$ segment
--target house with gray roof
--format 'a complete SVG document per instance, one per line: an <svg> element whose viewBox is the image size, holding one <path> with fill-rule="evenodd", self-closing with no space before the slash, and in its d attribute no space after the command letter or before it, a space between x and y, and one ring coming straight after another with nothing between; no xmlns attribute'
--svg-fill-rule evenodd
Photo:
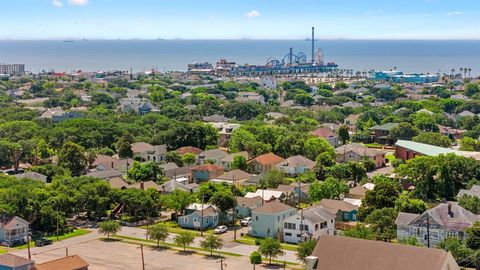
<svg viewBox="0 0 480 270"><path fill-rule="evenodd" d="M167 153L167 146L165 145L156 145L156 146L143 142L136 142L138 143L133 143L131 146L132 151L134 154L134 156L139 156L142 160L147 161L152 161L157 163L161 163L165 162L165 158Z"/></svg>
<svg viewBox="0 0 480 270"><path fill-rule="evenodd" d="M88 177L92 177L102 179L109 179L117 177L122 177L123 175L123 173L119 171L112 169L108 169L110 170L105 170L101 171L99 170L87 173L86 176Z"/></svg>
<svg viewBox="0 0 480 270"><path fill-rule="evenodd" d="M298 156L294 156L290 157L283 161L275 165L274 166L279 170L290 176L295 176L312 170L316 163L313 161L307 158L300 155L296 155Z"/></svg>
<svg viewBox="0 0 480 270"><path fill-rule="evenodd" d="M57 108L49 108L38 117L41 119L48 119L54 122L60 122L71 119L80 118L81 114L77 112L71 111L65 111L61 108L59 107L55 107Z"/></svg>
<svg viewBox="0 0 480 270"><path fill-rule="evenodd" d="M464 196L470 196L480 198L480 185L474 185L469 189L460 189L460 190L457 195L457 198L460 198Z"/></svg>
<svg viewBox="0 0 480 270"><path fill-rule="evenodd" d="M0 243L6 243L7 245L11 245L15 243L24 243L26 242L29 229L29 222L17 216L2 215L0 218Z"/></svg>
<svg viewBox="0 0 480 270"><path fill-rule="evenodd" d="M141 114L139 115L144 115L149 113L158 111L158 110L149 100L141 98L123 98L119 100L119 104L118 109L124 112L128 112L132 111Z"/></svg>
<svg viewBox="0 0 480 270"><path fill-rule="evenodd" d="M302 241L313 239L317 240L324 235L333 235L335 231L335 220L336 216L320 205L316 205L305 209L301 213L297 212L296 214L286 218L284 221L283 234L283 241L296 244Z"/></svg>
<svg viewBox="0 0 480 270"><path fill-rule="evenodd" d="M180 182L176 180L170 180L159 186L162 194L168 194L172 193L176 190L180 190L186 192L191 193L191 194L199 190L199 185L195 183L185 184Z"/></svg>
<svg viewBox="0 0 480 270"><path fill-rule="evenodd" d="M352 144L343 145L339 147L335 148L336 157L336 161L340 163L346 163L352 161L361 161L365 159L371 159L375 164L376 168L384 167L386 163L386 154L384 151L377 149L369 148L362 144L354 143L350 143Z"/></svg>
<svg viewBox="0 0 480 270"><path fill-rule="evenodd" d="M254 237L259 237L263 238L270 237L275 238L279 235L282 235L284 220L292 215L296 214L296 209L292 207L275 200L275 201L264 203L264 205L256 208L252 210L252 220L251 229L249 230L249 234Z"/></svg>
<svg viewBox="0 0 480 270"><path fill-rule="evenodd" d="M230 170L235 157L240 156L244 157L246 161L249 159L249 155L248 152L244 151L241 152L233 153L225 157L220 160L220 166L223 166L225 170Z"/></svg>
<svg viewBox="0 0 480 270"><path fill-rule="evenodd" d="M385 123L387 124L379 125L375 126L369 129L369 130L373 132L373 139L376 143L383 144L393 144L394 142L388 137L391 130L399 125L399 123Z"/></svg>
<svg viewBox="0 0 480 270"><path fill-rule="evenodd" d="M225 123L229 121L230 121L230 119L222 115L217 114L213 114L215 115L206 116L201 119L205 122L220 123Z"/></svg>
<svg viewBox="0 0 480 270"><path fill-rule="evenodd" d="M227 152L220 149L210 149L212 150L207 150L199 154L197 158L197 163L202 165L206 163L209 160L213 162L213 164L217 165L221 165L221 160L229 155Z"/></svg>
<svg viewBox="0 0 480 270"><path fill-rule="evenodd" d="M235 99L236 101L241 103L250 102L254 102L260 104L264 104L265 102L265 98L261 95L257 93L253 92L239 92L237 97Z"/></svg>
<svg viewBox="0 0 480 270"><path fill-rule="evenodd" d="M396 219L397 230L397 234L405 238L413 237L417 238L418 242L426 246L429 244L432 248L445 239L451 237L455 237L462 241L466 239L467 235L466 230L471 227L477 222L480 221L480 216L476 215L465 209L455 202L441 203L437 206L428 210L421 214L416 216L403 214Z"/></svg>
<svg viewBox="0 0 480 270"><path fill-rule="evenodd" d="M35 263L35 261L22 257L10 253L0 254L0 269L5 270L31 270Z"/></svg>

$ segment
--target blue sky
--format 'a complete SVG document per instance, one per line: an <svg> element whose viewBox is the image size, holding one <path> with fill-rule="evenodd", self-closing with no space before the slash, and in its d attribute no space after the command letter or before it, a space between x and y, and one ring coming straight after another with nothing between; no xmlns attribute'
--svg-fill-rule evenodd
<svg viewBox="0 0 480 270"><path fill-rule="evenodd" d="M311 25L316 27L319 38L334 39L338 38L353 39L480 39L480 0L0 0L0 39L64 39L68 38L111 39L123 39L138 38L145 39L168 38L203 39L237 39L241 38L262 39L302 39L308 36Z"/></svg>

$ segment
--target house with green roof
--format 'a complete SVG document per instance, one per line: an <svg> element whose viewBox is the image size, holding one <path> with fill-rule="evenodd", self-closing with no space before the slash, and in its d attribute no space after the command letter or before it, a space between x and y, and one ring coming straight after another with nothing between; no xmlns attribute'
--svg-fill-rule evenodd
<svg viewBox="0 0 480 270"><path fill-rule="evenodd" d="M402 140L398 140L395 145L395 157L404 160L408 160L416 157L417 156L437 156L442 154L457 153L459 152L449 148L445 148L437 146L427 144L411 141Z"/></svg>
<svg viewBox="0 0 480 270"><path fill-rule="evenodd" d="M399 125L399 123L386 123L388 124L378 125L373 127L369 129L369 130L373 132L373 136L372 134L373 140L377 143L382 144L386 144L390 145L394 143L394 141L388 138L389 134L391 130Z"/></svg>

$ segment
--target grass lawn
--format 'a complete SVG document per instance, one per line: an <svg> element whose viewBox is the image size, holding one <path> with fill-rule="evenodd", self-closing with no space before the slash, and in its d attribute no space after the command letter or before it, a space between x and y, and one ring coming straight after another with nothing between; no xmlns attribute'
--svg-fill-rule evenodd
<svg viewBox="0 0 480 270"><path fill-rule="evenodd" d="M386 157L390 163L391 164L396 160L395 156L391 154L387 154Z"/></svg>
<svg viewBox="0 0 480 270"><path fill-rule="evenodd" d="M236 242L249 245L256 245L255 241L256 239L256 238L248 236L243 236L239 238L237 238ZM293 244L283 243L281 243L281 245L282 249L292 251L297 251L298 246ZM259 239L260 241L262 240L260 239Z"/></svg>
<svg viewBox="0 0 480 270"><path fill-rule="evenodd" d="M73 232L62 235L59 235L58 240L56 236L50 236L46 238L50 239L55 242L55 241L59 241L64 240L66 239L81 236L90 233L91 231L83 229L75 229ZM16 249L23 249L27 248L27 244L24 244L24 245L13 247ZM34 246L34 242L32 240L31 242L31 246Z"/></svg>
<svg viewBox="0 0 480 270"><path fill-rule="evenodd" d="M383 146L383 145L376 143L368 143L370 144L365 144L366 147L373 148L382 148Z"/></svg>
<svg viewBox="0 0 480 270"><path fill-rule="evenodd" d="M117 235L112 238L126 240L125 242L147 244L154 247L158 244L156 240L148 240L137 238L125 236L121 236ZM160 246L162 246L172 248L179 251L183 251L183 247L180 246L173 243L160 242ZM215 250L212 254L218 254L237 257L243 256L242 255L234 253ZM205 255L210 255L210 250L198 247L186 247L186 250L189 250L206 252Z"/></svg>
<svg viewBox="0 0 480 270"><path fill-rule="evenodd" d="M195 235L200 236L201 234L201 232L197 230L181 228L176 222L172 221L168 221L164 222L162 221L155 224L163 224L167 226L170 233L178 234L184 232L194 233ZM208 229L204 231L204 235L208 235L213 233L213 229ZM140 227L147 230L149 226L144 226Z"/></svg>

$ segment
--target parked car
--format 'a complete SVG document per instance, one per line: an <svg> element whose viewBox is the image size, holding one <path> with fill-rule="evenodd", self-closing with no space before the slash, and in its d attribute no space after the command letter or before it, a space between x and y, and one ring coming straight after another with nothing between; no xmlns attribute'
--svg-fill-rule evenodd
<svg viewBox="0 0 480 270"><path fill-rule="evenodd" d="M40 247L52 244L53 242L52 240L44 237L40 238L35 241L35 245L36 247Z"/></svg>
<svg viewBox="0 0 480 270"><path fill-rule="evenodd" d="M245 218L240 221L240 225L244 227L250 226L252 222L252 218L251 217L247 217Z"/></svg>
<svg viewBox="0 0 480 270"><path fill-rule="evenodd" d="M227 232L228 229L227 226L221 225L214 229L214 233L217 234L221 234Z"/></svg>

